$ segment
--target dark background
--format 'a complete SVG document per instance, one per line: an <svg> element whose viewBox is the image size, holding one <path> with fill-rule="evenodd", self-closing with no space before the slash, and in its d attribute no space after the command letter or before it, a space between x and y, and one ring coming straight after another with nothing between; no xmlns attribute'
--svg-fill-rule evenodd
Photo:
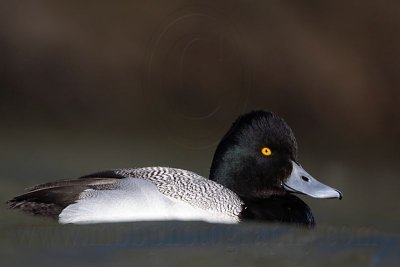
<svg viewBox="0 0 400 267"><path fill-rule="evenodd" d="M238 114L255 109L271 110L284 117L295 132L299 145L300 162L317 179L341 190L344 195L343 201L303 198L313 209L318 223L323 226L359 228L364 227L388 233L398 232L400 220L398 195L400 187L398 171L399 166L400 102L400 3L396 1L231 1L130 1L39 1L23 3L16 1L0 1L0 152L1 202L19 193L23 188L42 182L75 177L102 169L161 165L189 169L207 177L216 144ZM27 225L43 221L6 209L4 204L0 210L3 223Z"/></svg>

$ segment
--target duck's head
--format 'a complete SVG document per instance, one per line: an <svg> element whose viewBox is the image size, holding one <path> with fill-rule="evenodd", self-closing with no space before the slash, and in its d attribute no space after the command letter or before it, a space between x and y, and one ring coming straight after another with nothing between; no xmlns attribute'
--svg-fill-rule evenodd
<svg viewBox="0 0 400 267"><path fill-rule="evenodd" d="M220 142L215 153L210 172L211 179L225 186L244 198L266 198L276 195L284 195L290 193L300 193L319 198L337 198L341 199L342 195L339 191L319 182L304 170L298 162L297 153L297 142L291 129L283 119L271 112L259 111L253 111L238 118Z"/></svg>

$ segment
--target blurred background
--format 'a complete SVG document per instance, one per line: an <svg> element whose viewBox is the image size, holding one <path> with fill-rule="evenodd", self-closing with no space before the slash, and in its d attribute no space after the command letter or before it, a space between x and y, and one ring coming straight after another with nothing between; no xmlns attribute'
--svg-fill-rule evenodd
<svg viewBox="0 0 400 267"><path fill-rule="evenodd" d="M271 110L284 117L295 133L298 141L300 162L313 176L343 192L343 201L319 200L302 197L313 209L317 222L322 227L368 229L391 235L399 234L400 215L399 188L400 111L398 105L400 98L400 3L396 1L312 1L219 1L117 1L38 1L25 3L5 0L0 3L0 165L0 199L2 203L26 187L43 182L76 177L100 170L123 167L168 166L188 169L207 177L216 144L239 114L256 109ZM14 226L49 225L48 221L7 210L3 204L0 209L2 225L15 230Z"/></svg>

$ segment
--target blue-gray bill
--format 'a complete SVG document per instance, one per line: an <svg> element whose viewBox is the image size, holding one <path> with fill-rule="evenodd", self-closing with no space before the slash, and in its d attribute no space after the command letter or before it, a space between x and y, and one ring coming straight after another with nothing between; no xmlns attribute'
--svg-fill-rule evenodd
<svg viewBox="0 0 400 267"><path fill-rule="evenodd" d="M320 182L314 178L304 170L301 166L296 163L292 161L293 166L291 175L289 176L287 180L282 183L283 187L289 192L305 194L315 198L336 198L341 199L343 194L339 191Z"/></svg>

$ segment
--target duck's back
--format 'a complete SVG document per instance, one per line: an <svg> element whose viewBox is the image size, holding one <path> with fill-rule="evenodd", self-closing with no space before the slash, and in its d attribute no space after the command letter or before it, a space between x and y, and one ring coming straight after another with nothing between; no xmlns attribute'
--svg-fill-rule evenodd
<svg viewBox="0 0 400 267"><path fill-rule="evenodd" d="M205 220L203 221L229 223L238 221L238 216L242 209L242 203L238 196L228 189L210 180L189 171L178 169L162 167L150 167L134 169L119 169L90 174L77 179L44 184L34 187L27 193L17 197L10 201L11 206L36 214L58 217L61 223L87 223L150 220Z"/></svg>

